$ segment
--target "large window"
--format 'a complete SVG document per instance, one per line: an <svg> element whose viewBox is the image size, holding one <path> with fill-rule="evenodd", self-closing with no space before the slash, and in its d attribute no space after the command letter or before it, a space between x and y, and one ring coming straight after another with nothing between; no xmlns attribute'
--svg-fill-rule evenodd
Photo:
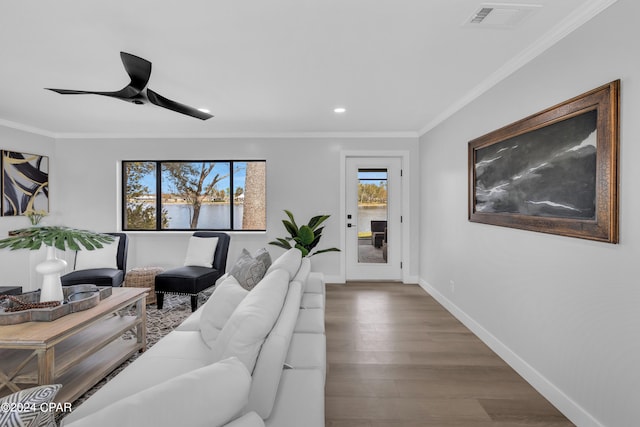
<svg viewBox="0 0 640 427"><path fill-rule="evenodd" d="M122 161L123 230L266 230L266 161Z"/></svg>

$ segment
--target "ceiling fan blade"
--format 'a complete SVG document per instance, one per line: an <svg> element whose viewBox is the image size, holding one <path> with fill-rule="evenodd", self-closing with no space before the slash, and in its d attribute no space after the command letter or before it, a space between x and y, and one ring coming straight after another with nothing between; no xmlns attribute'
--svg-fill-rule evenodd
<svg viewBox="0 0 640 427"><path fill-rule="evenodd" d="M131 80L130 84L120 92L125 90L129 87L138 91L135 95L138 95L146 86L150 77L152 66L151 62L137 56L124 52L120 52L121 59L125 69Z"/></svg>
<svg viewBox="0 0 640 427"><path fill-rule="evenodd" d="M147 96L150 102L158 106L180 113L197 118L202 120L206 120L214 116L213 115L206 113L192 107L173 101L162 96L158 94L150 89L147 89Z"/></svg>
<svg viewBox="0 0 640 427"><path fill-rule="evenodd" d="M120 52L121 59L125 69L131 80L129 84L121 90L108 92L102 91L87 91L60 89L45 88L61 94L90 94L107 96L130 101L135 98L139 98L140 93L144 90L149 80L152 66L151 62L131 54L124 52Z"/></svg>
<svg viewBox="0 0 640 427"><path fill-rule="evenodd" d="M124 100L126 101L130 101L139 96L140 91L129 86L115 92L95 91L70 90L66 89L44 88L60 94L80 94L99 95L111 97Z"/></svg>
<svg viewBox="0 0 640 427"><path fill-rule="evenodd" d="M61 94L104 94L100 92L86 91L74 90L62 89L48 88L44 88L46 89Z"/></svg>

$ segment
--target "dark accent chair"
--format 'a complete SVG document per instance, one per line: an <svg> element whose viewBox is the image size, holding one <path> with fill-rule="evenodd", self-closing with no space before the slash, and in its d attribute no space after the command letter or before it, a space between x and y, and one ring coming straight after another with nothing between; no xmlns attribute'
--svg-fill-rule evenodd
<svg viewBox="0 0 640 427"><path fill-rule="evenodd" d="M157 300L157 309L163 309L163 298L165 293L184 295L191 295L191 308L193 312L197 309L198 301L198 294L204 290L214 285L217 279L222 276L225 272L230 239L229 234L218 232L195 232L192 236L205 238L218 237L218 242L214 254L212 268L197 266L185 266L172 269L166 271L158 274L155 278L155 289Z"/></svg>
<svg viewBox="0 0 640 427"><path fill-rule="evenodd" d="M386 228L387 226L387 220L371 220L371 230L372 234L371 237L372 245L377 248L381 248Z"/></svg>
<svg viewBox="0 0 640 427"><path fill-rule="evenodd" d="M82 284L94 284L100 286L110 286L117 287L121 286L124 281L126 270L128 247L128 236L124 233L104 233L120 238L119 240L116 258L117 269L109 268L97 268L73 271L62 276L61 279L62 285L66 286Z"/></svg>

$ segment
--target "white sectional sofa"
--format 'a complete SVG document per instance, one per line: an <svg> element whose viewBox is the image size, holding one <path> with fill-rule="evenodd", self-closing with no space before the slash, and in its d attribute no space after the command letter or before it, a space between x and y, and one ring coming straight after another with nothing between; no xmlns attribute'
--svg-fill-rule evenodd
<svg viewBox="0 0 640 427"><path fill-rule="evenodd" d="M294 427L324 427L324 387L326 368L326 339L324 333L325 284L321 273L310 273L310 259L301 257L300 251L293 248L275 260L261 281L250 291L243 290L232 276L223 277L207 302L182 323L63 419L64 427L137 426L161 426Z"/></svg>

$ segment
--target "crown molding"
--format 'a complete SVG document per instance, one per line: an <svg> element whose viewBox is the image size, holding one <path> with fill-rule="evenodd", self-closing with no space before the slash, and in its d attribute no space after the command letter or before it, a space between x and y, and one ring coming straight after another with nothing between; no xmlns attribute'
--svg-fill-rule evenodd
<svg viewBox="0 0 640 427"><path fill-rule="evenodd" d="M20 123L7 120L3 119L0 119L0 126L1 126L17 130L39 135L55 139L56 138L56 134L46 130L32 126L27 125Z"/></svg>
<svg viewBox="0 0 640 427"><path fill-rule="evenodd" d="M160 139L238 139L242 138L249 139L280 139L303 138L343 138L347 139L354 138L417 138L419 133L412 131L404 132L261 132L239 132L217 133L134 133L59 133L55 135L56 139Z"/></svg>
<svg viewBox="0 0 640 427"><path fill-rule="evenodd" d="M0 119L0 126L35 134L58 140L93 139L238 139L242 138L249 139L270 139L315 138L342 138L346 139L365 138L418 138L418 133L413 131L379 132L243 132L209 133L151 133L67 133L56 133L32 126L7 120Z"/></svg>
<svg viewBox="0 0 640 427"><path fill-rule="evenodd" d="M528 47L510 60L469 92L442 112L417 132L420 137L440 124L493 87L557 43L578 28L618 1L619 0L591 0L581 6Z"/></svg>

